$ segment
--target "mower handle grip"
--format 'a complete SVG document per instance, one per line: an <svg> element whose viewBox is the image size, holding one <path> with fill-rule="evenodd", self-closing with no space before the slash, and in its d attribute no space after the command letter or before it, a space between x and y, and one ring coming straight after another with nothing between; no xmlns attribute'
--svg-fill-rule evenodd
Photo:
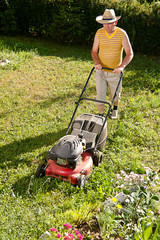
<svg viewBox="0 0 160 240"><path fill-rule="evenodd" d="M113 71L114 69L106 67L102 67L102 69L109 70ZM122 75L122 70L121 73Z"/></svg>
<svg viewBox="0 0 160 240"><path fill-rule="evenodd" d="M102 67L102 69L111 70L113 71L114 69L106 67Z"/></svg>
<svg viewBox="0 0 160 240"><path fill-rule="evenodd" d="M112 70L113 72L114 69L106 67L102 67L100 70L104 69L108 70ZM92 69L96 69L94 66Z"/></svg>
<svg viewBox="0 0 160 240"><path fill-rule="evenodd" d="M113 71L115 69L104 67L102 67L102 69L111 70ZM122 74L122 70L120 73Z"/></svg>

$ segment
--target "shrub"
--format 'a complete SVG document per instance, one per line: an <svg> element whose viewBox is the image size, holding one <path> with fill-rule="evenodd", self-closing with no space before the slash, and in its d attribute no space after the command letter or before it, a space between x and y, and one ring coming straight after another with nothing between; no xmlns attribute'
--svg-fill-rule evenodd
<svg viewBox="0 0 160 240"><path fill-rule="evenodd" d="M159 2L151 2L132 0L121 0L117 1L111 0L106 1L94 0L38 0L3 0L2 4L0 7L0 16L1 24L0 28L1 32L7 34L16 33L33 36L40 36L65 44L86 44L91 45L93 41L94 35L97 29L102 26L95 21L96 16L102 14L106 8L111 8L115 9L116 15L121 15L122 17L118 24L122 28L127 31L133 46L134 51L158 55L160 51L159 38L160 40L160 33L158 30L160 27L160 6Z"/></svg>
<svg viewBox="0 0 160 240"><path fill-rule="evenodd" d="M0 6L0 31L7 35L11 35L15 33L17 28L17 26L15 14L14 8L11 7L6 0L2 0Z"/></svg>

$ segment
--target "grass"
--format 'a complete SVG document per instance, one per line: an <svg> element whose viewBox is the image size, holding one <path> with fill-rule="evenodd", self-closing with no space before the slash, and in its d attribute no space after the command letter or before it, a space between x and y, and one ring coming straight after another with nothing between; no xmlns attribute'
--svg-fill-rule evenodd
<svg viewBox="0 0 160 240"><path fill-rule="evenodd" d="M160 118L160 95L159 86L160 72L159 68L160 58L136 54L132 62L125 71L123 82L123 89L122 98L119 110L120 118L116 121L108 120L108 136L105 148L103 152L104 162L99 168L95 168L83 190L78 189L71 185L58 179L47 178L35 179L35 173L38 166L47 155L48 151L65 133L77 100L93 65L89 48L60 46L49 42L18 38L0 37L0 59L10 59L10 63L0 68L0 101L1 105L0 122L1 139L0 144L0 212L1 216L0 223L2 227L0 234L0 239L37 239L52 227L59 227L67 222L77 226L82 223L88 222L98 214L98 210L101 205L113 192L114 187L111 182L115 175L122 170L135 172L144 165L156 171L160 168L159 162L160 156L159 126ZM96 105L84 103L79 109L77 114L84 112L89 112L97 113ZM95 97L95 85L93 73L86 95ZM93 239L89 235L86 239ZM160 214L157 209L155 214Z"/></svg>

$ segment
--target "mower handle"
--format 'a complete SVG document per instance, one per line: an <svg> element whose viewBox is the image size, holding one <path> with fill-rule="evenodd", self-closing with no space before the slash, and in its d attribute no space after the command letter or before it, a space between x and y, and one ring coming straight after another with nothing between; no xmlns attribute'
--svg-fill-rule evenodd
<svg viewBox="0 0 160 240"><path fill-rule="evenodd" d="M69 130L74 118L76 112L81 100L85 99L88 100L93 101L97 101L98 103L98 100L94 100L85 98L82 98L83 94L85 91L88 84L90 78L95 68L94 66L91 70L87 80L83 89L80 96L78 101L76 103L76 107L73 114L67 129L66 134L68 134ZM122 80L123 72L121 72L120 75L120 79L116 90L113 98L111 104L107 102L99 101L100 102L105 104L106 102L109 106L109 108L105 121L106 122L108 116L110 111L111 111L111 108L113 105L114 98L116 97L116 93L119 87L121 80ZM109 68L105 67L102 67L102 69L111 70L113 71L114 69ZM103 126L100 132L100 136L102 132L102 131L104 127L105 126Z"/></svg>

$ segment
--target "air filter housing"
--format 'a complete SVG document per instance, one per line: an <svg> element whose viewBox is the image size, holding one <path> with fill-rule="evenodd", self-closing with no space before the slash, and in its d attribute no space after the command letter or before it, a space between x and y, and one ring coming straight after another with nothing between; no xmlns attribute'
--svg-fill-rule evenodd
<svg viewBox="0 0 160 240"><path fill-rule="evenodd" d="M81 155L83 152L83 144L82 139L76 136L70 135L66 135L59 140L57 144L52 147L49 151L48 158L54 160L55 162L58 158L66 160L71 168L75 168L80 160L81 160Z"/></svg>

